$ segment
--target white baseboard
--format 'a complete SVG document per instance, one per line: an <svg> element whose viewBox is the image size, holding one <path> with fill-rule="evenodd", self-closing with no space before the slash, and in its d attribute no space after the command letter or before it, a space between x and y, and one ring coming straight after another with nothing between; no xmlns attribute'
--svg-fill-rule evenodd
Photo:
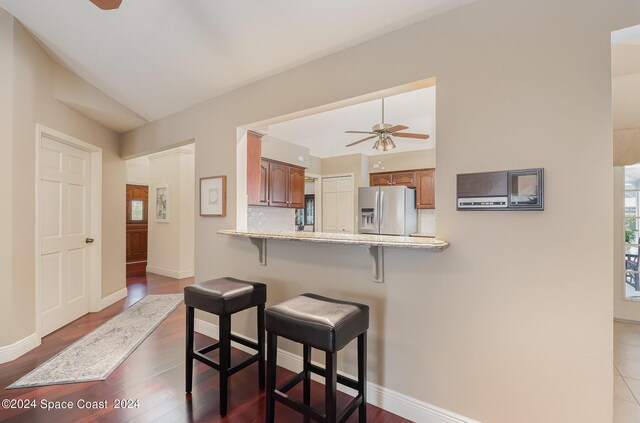
<svg viewBox="0 0 640 423"><path fill-rule="evenodd" d="M122 299L127 297L128 293L127 288L125 287L101 299L100 304L100 309L95 311L100 311Z"/></svg>
<svg viewBox="0 0 640 423"><path fill-rule="evenodd" d="M409 420L422 423L480 423L478 421L435 406L384 387L368 381L367 386L367 402ZM278 365L296 373L302 371L302 357L278 348ZM195 319L195 331L218 340L219 331L218 326L209 322L199 319ZM338 390L353 396L356 391L338 384ZM233 342L233 346L245 352L253 353L255 351L240 344ZM323 383L323 377L313 374L311 378ZM346 377L354 378L354 376L341 372ZM324 367L320 362L315 364Z"/></svg>
<svg viewBox="0 0 640 423"><path fill-rule="evenodd" d="M41 341L39 337L34 333L10 345L0 347L0 364L12 361L33 349L41 345Z"/></svg>
<svg viewBox="0 0 640 423"><path fill-rule="evenodd" d="M180 271L162 268L160 267L146 265L146 272L152 273L177 279L181 279L195 276L194 275L194 269Z"/></svg>

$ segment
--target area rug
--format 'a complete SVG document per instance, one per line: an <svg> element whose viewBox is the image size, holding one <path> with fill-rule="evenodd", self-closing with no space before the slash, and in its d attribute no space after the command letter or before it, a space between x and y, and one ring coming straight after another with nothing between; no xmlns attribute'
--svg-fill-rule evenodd
<svg viewBox="0 0 640 423"><path fill-rule="evenodd" d="M9 389L104 380L182 303L183 294L172 294L170 295L149 295L80 339L5 389Z"/></svg>

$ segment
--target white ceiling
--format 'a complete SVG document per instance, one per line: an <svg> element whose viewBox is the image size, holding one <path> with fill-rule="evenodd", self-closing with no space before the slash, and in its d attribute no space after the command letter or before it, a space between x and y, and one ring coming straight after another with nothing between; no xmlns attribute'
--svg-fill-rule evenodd
<svg viewBox="0 0 640 423"><path fill-rule="evenodd" d="M124 0L118 10L102 11L87 0L0 0L0 6L18 18L63 64L92 84L146 119L155 120L235 88L452 9L473 0L404 0L392 2L388 0L324 0L320 1L274 0L213 1L209 0Z"/></svg>
<svg viewBox="0 0 640 423"><path fill-rule="evenodd" d="M363 134L346 134L345 130L370 131L372 126L381 122L381 100L371 101L271 125L268 128L268 135L309 148L311 155L322 158L360 153L368 155L384 154L372 149L375 139L350 147L345 145L369 135ZM400 124L410 127L404 132L425 133L431 137L427 140L404 138L394 138L397 147L392 152L400 152L434 148L435 144L435 123L436 87L429 87L385 98L385 123Z"/></svg>

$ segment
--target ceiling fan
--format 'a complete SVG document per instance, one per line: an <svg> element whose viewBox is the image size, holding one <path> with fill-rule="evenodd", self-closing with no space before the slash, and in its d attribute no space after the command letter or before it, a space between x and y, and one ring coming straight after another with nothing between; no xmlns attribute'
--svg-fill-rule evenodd
<svg viewBox="0 0 640 423"><path fill-rule="evenodd" d="M111 10L119 8L121 4L122 0L89 0L98 7L103 10Z"/></svg>
<svg viewBox="0 0 640 423"><path fill-rule="evenodd" d="M396 147L392 137L396 137L422 139L428 139L429 135L425 134L402 132L398 132L409 128L403 125L394 125L384 122L384 98L382 98L382 123L373 126L371 131L345 131L345 133L353 133L368 134L372 135L346 145L348 147L376 138L377 138L372 148L381 151L387 151Z"/></svg>

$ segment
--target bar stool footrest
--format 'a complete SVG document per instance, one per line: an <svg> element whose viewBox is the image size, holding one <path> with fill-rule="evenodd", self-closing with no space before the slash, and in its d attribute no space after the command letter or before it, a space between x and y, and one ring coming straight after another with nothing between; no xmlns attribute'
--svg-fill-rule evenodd
<svg viewBox="0 0 640 423"><path fill-rule="evenodd" d="M294 409L305 416L316 420L322 422L326 421L326 416L317 411L316 409L301 402L290 398L286 393L305 379L305 372L303 371L292 377L274 391L274 399ZM350 416L362 403L363 399L361 394L359 394L345 406L339 414L337 421L339 423L346 421ZM357 390L357 381L337 374L339 383ZM311 372L325 377L325 369L310 363L309 368Z"/></svg>
<svg viewBox="0 0 640 423"><path fill-rule="evenodd" d="M205 354L219 348L219 343L215 343L202 349L192 352L192 358L197 360L213 368L218 371L220 371L220 364L215 362L208 357L203 354ZM258 352L245 360L228 369L227 368L228 377L256 362L260 360L260 353Z"/></svg>
<svg viewBox="0 0 640 423"><path fill-rule="evenodd" d="M337 381L338 383L358 391L359 386L357 381L355 380L339 374L337 374ZM316 365L309 363L309 370L313 373L321 376L326 377L326 370Z"/></svg>
<svg viewBox="0 0 640 423"><path fill-rule="evenodd" d="M202 349L195 351L201 354L205 354L219 348L220 345L219 342L217 342Z"/></svg>

